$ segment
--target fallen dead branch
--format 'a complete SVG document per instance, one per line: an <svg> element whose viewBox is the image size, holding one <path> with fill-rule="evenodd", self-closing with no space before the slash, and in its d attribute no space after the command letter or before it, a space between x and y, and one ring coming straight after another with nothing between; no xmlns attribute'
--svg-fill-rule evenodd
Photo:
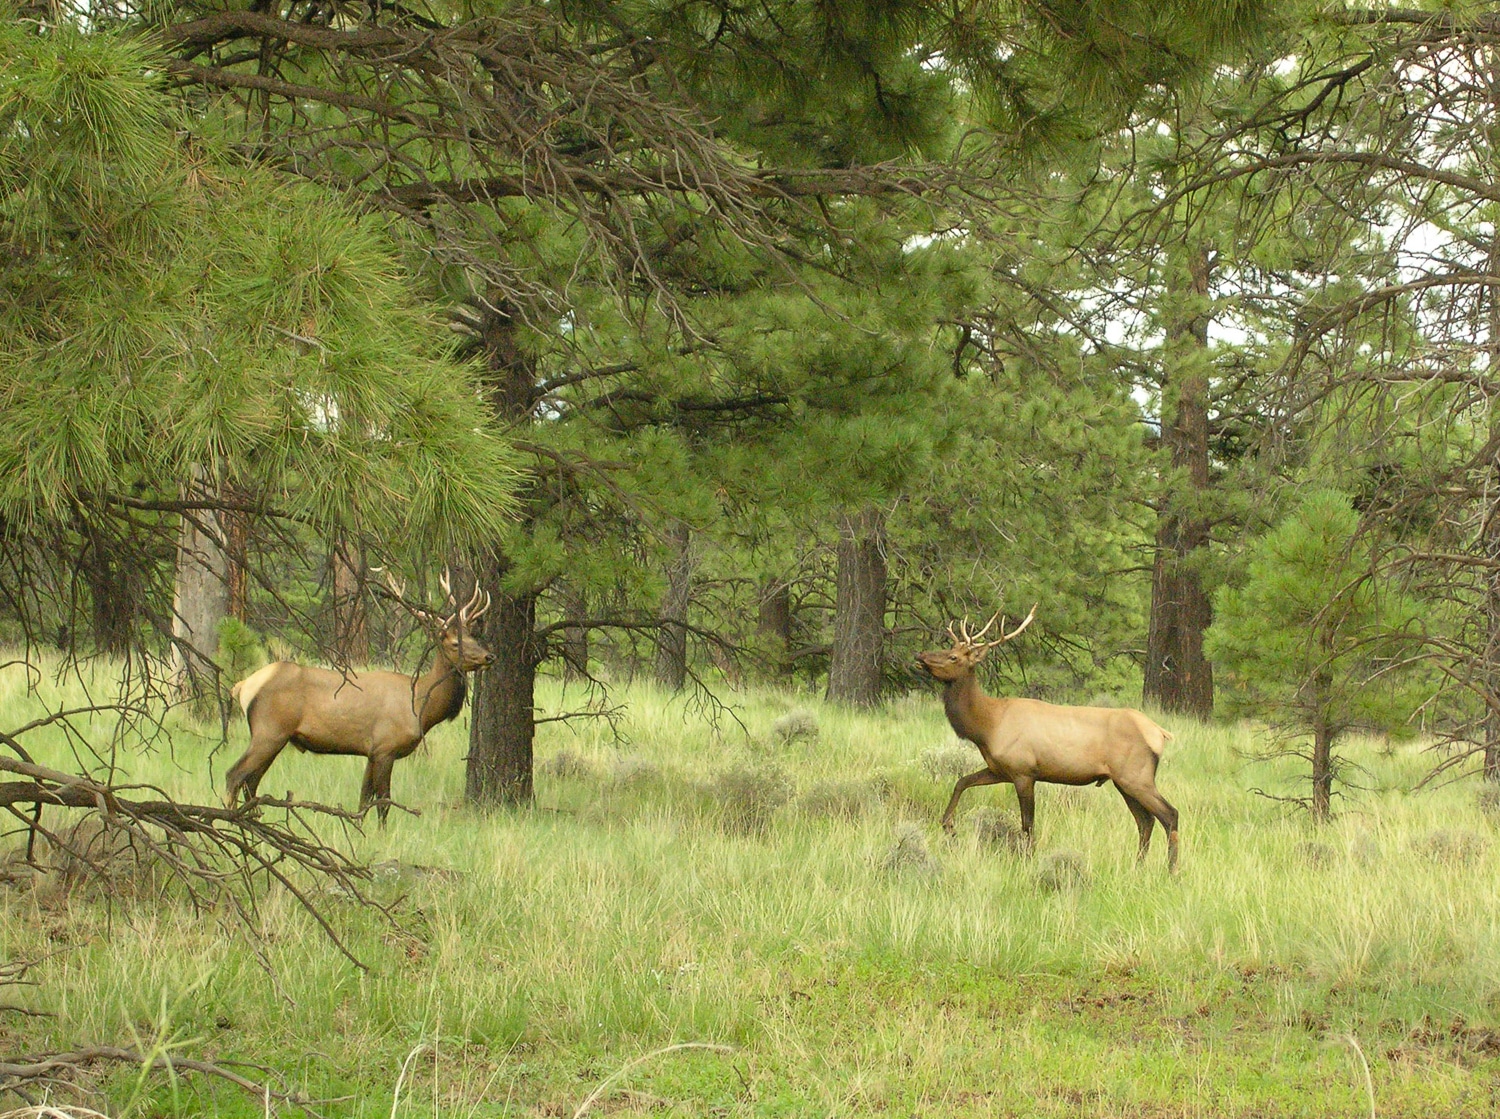
<svg viewBox="0 0 1500 1119"><path fill-rule="evenodd" d="M320 837L312 822L315 818L334 819L346 827L357 827L364 815L314 803L263 797L235 809L178 802L152 786L117 786L44 767L31 761L0 757L0 771L24 779L0 782L0 810L14 815L28 834L27 861L33 866L35 838L40 835L87 873L106 880L109 876L98 852L77 838L79 831L47 826L41 811L52 806L92 812L115 837L114 849L128 849L140 863L159 868L182 887L195 910L201 912L226 902L250 928L262 888L274 881L289 892L348 960L363 969L318 904L310 881L320 883L319 893L331 893L390 915L390 910L363 892L372 872ZM156 794L157 799L136 799L141 793Z"/></svg>
<svg viewBox="0 0 1500 1119"><path fill-rule="evenodd" d="M268 1112L272 1101L296 1107L317 1119L321 1119L312 1105L325 1101L314 1100L301 1093L274 1088L267 1083L253 1080L222 1064L165 1053L154 1056L145 1055L132 1048L94 1046L73 1051L0 1062L0 1092L11 1092L26 1098L27 1089L70 1084L81 1070L97 1064L125 1064L153 1072L164 1072L172 1076L188 1073L212 1077L234 1084L264 1103ZM34 1105L24 1109L6 1113L1 1119L24 1116L42 1117L56 1115L71 1119L75 1116L95 1116L100 1113L84 1108Z"/></svg>

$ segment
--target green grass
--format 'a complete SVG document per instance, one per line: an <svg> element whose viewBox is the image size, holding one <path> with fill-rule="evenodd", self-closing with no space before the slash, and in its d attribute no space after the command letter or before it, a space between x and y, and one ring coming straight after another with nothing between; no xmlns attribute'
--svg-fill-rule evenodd
<svg viewBox="0 0 1500 1119"><path fill-rule="evenodd" d="M144 892L106 904L95 894L46 886L4 893L3 958L41 958L38 987L12 1000L57 1014L49 1019L2 1018L6 1053L141 1038L202 1058L256 1060L316 1097L349 1097L319 1109L326 1115L389 1116L400 1067L413 1051L396 1116L569 1115L598 1084L632 1058L679 1041L720 1042L734 1052L681 1051L635 1067L594 1109L618 1115L1368 1116L1363 1056L1381 1117L1500 1115L1500 854L1471 784L1409 793L1432 759L1412 746L1349 745L1373 783L1322 830L1250 789L1293 790L1290 765L1245 762L1251 731L1176 721L1159 785L1183 814L1183 870L1169 879L1160 834L1148 866L1136 867L1131 816L1112 789L1039 788L1037 859L980 842L973 823L983 805L1015 811L1007 786L970 791L951 842L935 826L952 784L924 769L923 755L952 740L935 695L910 696L873 715L835 711L809 698L759 692L736 696L738 718L710 726L695 705L634 687L619 744L601 723L543 726L536 809L522 813L475 814L461 804L465 721L445 727L394 772L395 798L422 811L354 841L362 857L442 870L400 875L377 891L399 903L399 931L333 896L326 905L370 970L352 968L284 895L267 898L257 945L224 914L198 914ZM245 744L242 727L214 754L215 734L176 725L170 751L124 752L127 775L202 802ZM113 1114L261 1114L260 1105L227 1087L117 1075L96 1082ZM286 752L261 791L352 805L361 763ZM0 729L41 710L15 667L0 674ZM798 707L816 715L818 738L781 744L773 722ZM915 829L940 869L890 859L898 837ZM41 759L70 764L65 738L29 735ZM1056 886L1045 872L1061 851L1082 879Z"/></svg>

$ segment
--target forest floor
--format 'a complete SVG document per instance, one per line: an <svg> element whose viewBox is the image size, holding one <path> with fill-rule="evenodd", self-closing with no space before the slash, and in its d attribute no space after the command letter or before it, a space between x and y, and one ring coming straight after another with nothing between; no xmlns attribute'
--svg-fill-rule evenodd
<svg viewBox="0 0 1500 1119"><path fill-rule="evenodd" d="M536 808L480 815L462 806L466 714L395 769L396 800L421 811L349 840L378 870L376 893L395 904L397 925L331 894L323 907L368 970L353 967L284 892L266 897L254 939L230 919L119 881L109 896L59 880L0 887L0 960L35 960L35 987L8 990L6 1000L52 1016L0 1013L0 1059L87 1044L129 1045L213 1061L252 1060L315 1099L324 1117L576 1116L729 1116L1448 1117L1500 1116L1500 848L1471 781L1412 791L1435 758L1412 744L1347 743L1361 785L1326 828L1255 792L1297 793L1296 763L1250 760L1261 741L1253 729L1163 719L1174 732L1158 783L1182 812L1183 868L1168 878L1160 832L1147 866L1136 867L1134 823L1112 789L1039 787L1037 856L1022 855L1007 843L1015 798L1007 786L970 791L951 841L936 826L956 773L977 767L972 748L957 749L936 695L914 694L869 715L837 711L810 697L768 691L739 694L714 726L704 705L632 685L614 692L628 707L617 738L602 720L540 727ZM224 1083L126 1071L96 1072L87 1101L114 1116L263 1115L263 1103ZM151 754L122 750L124 775L209 804L246 736L182 724ZM261 790L352 806L362 762L285 752ZM30 697L15 666L0 672L0 729L33 718L59 690ZM26 736L39 761L72 766L68 739L44 729Z"/></svg>

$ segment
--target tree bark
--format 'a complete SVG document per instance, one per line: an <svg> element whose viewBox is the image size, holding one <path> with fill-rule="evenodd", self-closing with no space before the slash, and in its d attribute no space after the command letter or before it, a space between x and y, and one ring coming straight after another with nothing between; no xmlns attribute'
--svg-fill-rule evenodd
<svg viewBox="0 0 1500 1119"><path fill-rule="evenodd" d="M250 529L249 515L241 510L223 512L220 516L224 531L227 555L228 611L230 616L243 623L248 621L249 563L248 553ZM237 500L242 501L248 496L239 487L228 487L226 492Z"/></svg>
<svg viewBox="0 0 1500 1119"><path fill-rule="evenodd" d="M470 804L485 806L517 806L529 804L533 796L534 697L537 668L541 660L541 645L535 633L536 593L496 593L506 573L506 561L497 555L477 573L481 585L492 590L493 607L479 622L477 638L496 655L493 665L473 677L470 749L466 771L466 797Z"/></svg>
<svg viewBox="0 0 1500 1119"><path fill-rule="evenodd" d="M788 583L778 580L766 580L762 585L757 618L757 632L769 645L774 670L777 675L785 675L789 666L788 661L792 638L792 614L790 588Z"/></svg>
<svg viewBox="0 0 1500 1119"><path fill-rule="evenodd" d="M884 517L882 511L874 507L840 517L834 632L827 693L828 700L861 706L873 706L879 702L882 678L882 657L887 587Z"/></svg>
<svg viewBox="0 0 1500 1119"><path fill-rule="evenodd" d="M144 596L143 577L139 564L130 562L128 552L102 530L91 518L79 517L79 528L85 541L80 567L89 589L93 638L96 650L111 655L125 655L133 645ZM59 641L60 647L67 647L70 641ZM66 626L61 635L67 636Z"/></svg>
<svg viewBox="0 0 1500 1119"><path fill-rule="evenodd" d="M336 542L329 552L333 589L332 613L333 619L335 656L339 664L348 665L366 664L370 660L366 610L362 592L365 573L364 557L356 546L343 542Z"/></svg>
<svg viewBox="0 0 1500 1119"><path fill-rule="evenodd" d="M1495 449L1489 462L1483 492L1485 496L1481 536L1484 556L1492 564L1485 573L1485 605L1484 618L1486 642L1483 665L1486 690L1490 704L1500 704L1500 290L1492 284L1487 290L1488 348L1486 377L1489 408L1489 446ZM1500 709L1488 705L1484 720L1483 779L1488 782L1500 782ZM1500 230L1491 239L1488 267L1490 275L1500 275ZM1500 112L1500 73L1492 76L1492 95Z"/></svg>
<svg viewBox="0 0 1500 1119"><path fill-rule="evenodd" d="M675 691L684 688L687 676L687 632L686 625L691 594L693 563L691 530L686 523L678 521L671 525L666 534L673 551L667 569L668 583L661 610L663 625L658 631L656 639L655 678L658 684Z"/></svg>
<svg viewBox="0 0 1500 1119"><path fill-rule="evenodd" d="M1207 717L1213 713L1212 669L1203 652L1203 638L1212 621L1211 605L1193 561L1210 539L1209 526L1202 513L1210 483L1208 455L1208 380L1206 368L1209 317L1205 309L1211 266L1208 249L1197 246L1189 255L1186 279L1177 281L1184 290L1168 294L1183 310L1169 326L1167 364L1162 389L1162 439L1169 451L1173 476L1182 483L1164 488L1158 518L1143 693L1145 700L1171 712Z"/></svg>
<svg viewBox="0 0 1500 1119"><path fill-rule="evenodd" d="M491 595L492 607L479 626L478 639L496 656L492 666L473 675L469 755L466 768L466 798L476 806L517 806L531 803L533 791L534 691L542 646L534 628L539 587L508 588L503 581L513 565L499 546L475 564L475 579ZM486 364L485 391L497 421L508 427L529 423L535 374L532 358L520 346L517 322L502 295L491 291L481 313L480 337ZM523 487L521 516L528 517L527 495Z"/></svg>
<svg viewBox="0 0 1500 1119"><path fill-rule="evenodd" d="M1313 724L1314 736L1312 766L1312 813L1317 822L1327 822L1331 817L1331 804L1333 777L1332 750L1334 731L1329 715L1330 697L1332 683L1330 675L1324 670L1319 670L1313 685L1315 710Z"/></svg>
<svg viewBox="0 0 1500 1119"><path fill-rule="evenodd" d="M173 610L173 639L171 660L173 683L181 698L202 698L214 690L218 678L214 658L217 652L219 624L229 610L228 559L223 547L223 525L215 513L201 509L182 521L176 565ZM200 468L195 471L193 493L203 492L206 473Z"/></svg>

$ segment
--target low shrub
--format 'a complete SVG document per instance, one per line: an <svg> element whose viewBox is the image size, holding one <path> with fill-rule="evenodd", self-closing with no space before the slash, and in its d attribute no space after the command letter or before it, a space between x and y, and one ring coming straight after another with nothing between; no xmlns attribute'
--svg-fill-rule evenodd
<svg viewBox="0 0 1500 1119"><path fill-rule="evenodd" d="M787 746L800 742L818 740L820 729L816 716L810 711L805 709L797 709L786 714L775 720L772 725L772 731L781 745Z"/></svg>
<svg viewBox="0 0 1500 1119"><path fill-rule="evenodd" d="M887 875L906 875L928 879L938 878L943 872L942 866L929 850L922 830L914 826L907 825L898 828L894 834L894 842L880 861L881 870Z"/></svg>
<svg viewBox="0 0 1500 1119"><path fill-rule="evenodd" d="M1468 832L1439 829L1412 843L1413 851L1437 863L1466 866L1477 862L1487 851L1488 841L1481 836Z"/></svg>
<svg viewBox="0 0 1500 1119"><path fill-rule="evenodd" d="M761 834L766 830L777 812L791 800L794 790L792 779L782 770L774 765L750 768L735 768L720 773L706 786L706 792L714 799L720 823L729 831L744 834Z"/></svg>
<svg viewBox="0 0 1500 1119"><path fill-rule="evenodd" d="M585 756L568 749L563 749L537 766L538 772L548 776L564 779L586 779L594 777L596 772L594 763Z"/></svg>
<svg viewBox="0 0 1500 1119"><path fill-rule="evenodd" d="M926 749L917 759L917 765L935 781L950 781L981 768L982 762L976 748L956 742L950 742Z"/></svg>
<svg viewBox="0 0 1500 1119"><path fill-rule="evenodd" d="M1084 857L1079 853L1068 848L1045 853L1038 860L1035 874L1038 885L1046 891L1053 892L1083 888L1091 882L1091 876Z"/></svg>

